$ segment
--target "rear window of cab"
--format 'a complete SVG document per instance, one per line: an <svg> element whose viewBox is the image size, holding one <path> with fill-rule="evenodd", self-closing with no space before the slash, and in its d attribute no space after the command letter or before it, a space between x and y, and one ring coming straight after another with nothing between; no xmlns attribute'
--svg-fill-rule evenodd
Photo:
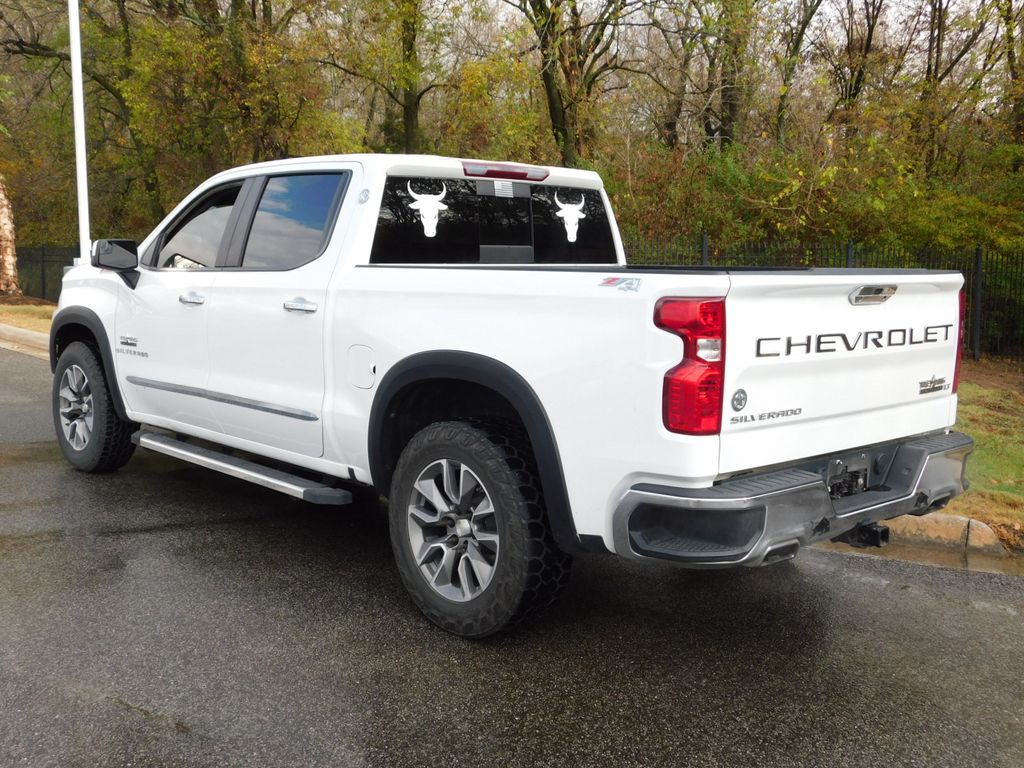
<svg viewBox="0 0 1024 768"><path fill-rule="evenodd" d="M474 180L389 176L386 182L369 262L380 264L616 264L617 258L610 224L600 191L486 179Z"/></svg>

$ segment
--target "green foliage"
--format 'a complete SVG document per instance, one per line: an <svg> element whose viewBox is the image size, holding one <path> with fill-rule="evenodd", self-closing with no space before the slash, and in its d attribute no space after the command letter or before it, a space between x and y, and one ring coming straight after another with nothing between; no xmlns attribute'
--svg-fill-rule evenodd
<svg viewBox="0 0 1024 768"><path fill-rule="evenodd" d="M798 10L795 0L767 3L674 0L649 6L662 22L661 33L645 37L649 17L614 0L579 4L583 21L605 15L607 48L588 49L586 62L573 57L583 42L566 15L562 37L542 43L529 16L497 0L379 0L222 3L188 0L167 4L88 0L83 18L93 232L141 237L195 184L227 166L287 156L358 151L401 151L407 144L434 153L554 164L566 151L553 137L548 75L591 77L571 84L581 94L562 103L577 130L578 164L602 172L628 237L657 244L691 244L705 231L722 247L757 240L801 241L850 239L879 246L964 248L1024 246L1024 137L1014 121L1022 94L986 40L998 23L979 0L970 1L947 26L949 51L968 43L969 51L937 82L908 51L924 51L921 27L890 24L883 44L864 57L865 87L854 96L839 87L854 74L841 29L818 17L800 57L787 57L781 26ZM9 181L22 244L74 242L74 168L68 79L59 57L67 43L63 0L4 0L9 29L0 45L11 55L0 59L0 171ZM786 135L777 130L777 106L786 92ZM18 33L36 48L18 48ZM782 59L794 67L780 80ZM978 24L987 32L969 45ZM675 43L666 31L682 29Z"/></svg>

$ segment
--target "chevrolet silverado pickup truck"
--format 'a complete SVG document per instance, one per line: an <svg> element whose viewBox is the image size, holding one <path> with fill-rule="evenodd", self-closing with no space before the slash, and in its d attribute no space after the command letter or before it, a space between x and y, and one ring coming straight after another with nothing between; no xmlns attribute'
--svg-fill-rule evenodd
<svg viewBox="0 0 1024 768"><path fill-rule="evenodd" d="M751 269L629 266L602 179L590 171L436 157L353 155L284 160L229 170L202 183L143 241L97 240L89 261L67 271L50 338L53 416L61 451L74 468L91 473L117 470L140 446L314 503L343 506L356 496L387 497L390 537L398 571L415 604L439 627L467 637L489 636L551 602L566 582L574 554L592 552L707 569L785 562L813 542L830 538L861 546L885 544L888 517L932 511L963 491L971 438L954 431L963 315L960 273L917 270Z"/></svg>

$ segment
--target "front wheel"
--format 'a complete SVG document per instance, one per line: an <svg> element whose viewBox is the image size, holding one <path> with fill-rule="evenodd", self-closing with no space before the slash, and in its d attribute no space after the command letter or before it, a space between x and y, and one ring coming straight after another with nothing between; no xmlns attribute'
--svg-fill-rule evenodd
<svg viewBox="0 0 1024 768"><path fill-rule="evenodd" d="M479 638L494 634L551 603L568 580L571 558L558 549L550 532L532 456L524 438L514 429L503 429L462 422L441 422L428 426L415 435L401 455L392 482L388 508L391 540L400 575L415 603L431 621L450 632L467 637Z"/></svg>
<svg viewBox="0 0 1024 768"><path fill-rule="evenodd" d="M93 349L85 343L75 342L68 345L59 357L54 375L52 395L53 418L58 443L65 458L77 469L87 472L115 471L129 461L135 447L131 440L134 425L117 415L103 369Z"/></svg>

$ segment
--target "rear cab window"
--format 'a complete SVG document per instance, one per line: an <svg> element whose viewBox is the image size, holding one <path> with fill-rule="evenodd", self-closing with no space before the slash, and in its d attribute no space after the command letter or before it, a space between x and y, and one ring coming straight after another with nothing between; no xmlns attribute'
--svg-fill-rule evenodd
<svg viewBox="0 0 1024 768"><path fill-rule="evenodd" d="M617 264L617 253L608 214L600 190L485 179L476 180L389 176L386 181L370 258L370 264Z"/></svg>

